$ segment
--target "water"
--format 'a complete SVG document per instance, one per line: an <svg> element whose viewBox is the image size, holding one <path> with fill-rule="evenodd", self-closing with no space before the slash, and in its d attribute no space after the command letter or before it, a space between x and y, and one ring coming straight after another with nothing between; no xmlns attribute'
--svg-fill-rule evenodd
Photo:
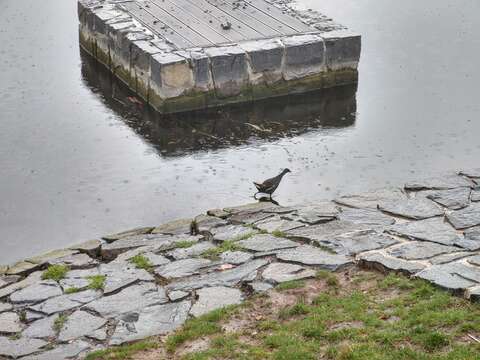
<svg viewBox="0 0 480 360"><path fill-rule="evenodd" d="M480 3L475 0L374 1L334 0L303 0L300 5L319 9L364 35L358 91L351 87L295 98L287 102L273 102L181 117L160 117L142 109L128 99L129 94L104 72L98 70L79 50L75 0L0 0L0 230L0 263L9 263L24 257L135 226L158 224L171 219L191 216L211 208L250 202L254 190L251 182L274 175L284 166L294 171L286 176L276 194L277 201L286 204L332 197L341 192L359 191L385 185L400 185L407 180L472 166L479 166L480 103L478 99L480 40L478 36ZM258 131L247 122L267 131Z"/></svg>

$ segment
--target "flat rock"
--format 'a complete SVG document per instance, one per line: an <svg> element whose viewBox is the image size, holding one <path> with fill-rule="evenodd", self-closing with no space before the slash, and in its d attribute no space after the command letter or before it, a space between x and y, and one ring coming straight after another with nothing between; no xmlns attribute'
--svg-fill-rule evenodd
<svg viewBox="0 0 480 360"><path fill-rule="evenodd" d="M198 299L195 303L191 308L190 313L192 316L197 317L207 313L211 311L231 305L237 304L241 303L242 299L242 295L241 291L237 289L220 286L215 286L201 289L196 292L198 297Z"/></svg>
<svg viewBox="0 0 480 360"><path fill-rule="evenodd" d="M0 299L9 295L16 291L41 281L42 271L38 271L31 274L24 279L20 281L11 284L7 286L0 289Z"/></svg>
<svg viewBox="0 0 480 360"><path fill-rule="evenodd" d="M143 246L135 248L134 248L121 253L113 260L109 262L109 264L129 262L131 258L132 258L138 255L142 254L142 255L153 250L153 246Z"/></svg>
<svg viewBox="0 0 480 360"><path fill-rule="evenodd" d="M334 237L366 230L370 230L375 228L374 226L362 224L357 224L350 222L336 220L325 223L296 229L286 232L286 236L290 238L307 241L320 242Z"/></svg>
<svg viewBox="0 0 480 360"><path fill-rule="evenodd" d="M388 232L397 235L406 237L410 239L433 242L445 245L455 245L460 239L458 233L447 223L441 218L430 219L396 224L386 230Z"/></svg>
<svg viewBox="0 0 480 360"><path fill-rule="evenodd" d="M53 297L58 296L63 294L62 290L55 281L43 281L37 284L33 284L23 289L17 291L10 295L10 300L14 303L35 303L46 300Z"/></svg>
<svg viewBox="0 0 480 360"><path fill-rule="evenodd" d="M250 284L250 285L254 292L255 292L259 293L267 291L273 288L273 285L270 284L266 282L260 281L255 281L251 283Z"/></svg>
<svg viewBox="0 0 480 360"><path fill-rule="evenodd" d="M472 203L471 205L463 209L455 211L447 212L446 216L449 222L457 229L464 229L472 227L480 224L480 203Z"/></svg>
<svg viewBox="0 0 480 360"><path fill-rule="evenodd" d="M463 175L472 178L480 178L480 168L470 168L472 169L467 169L459 171L459 175Z"/></svg>
<svg viewBox="0 0 480 360"><path fill-rule="evenodd" d="M172 257L177 260L185 259L201 255L204 252L215 247L213 243L207 241L203 241L193 245L187 248L179 248L169 251L167 255Z"/></svg>
<svg viewBox="0 0 480 360"><path fill-rule="evenodd" d="M130 237L138 235L142 235L151 233L154 228L155 227L140 227L118 233L105 236L101 237L108 242L112 242L123 238Z"/></svg>
<svg viewBox="0 0 480 360"><path fill-rule="evenodd" d="M99 255L99 253L100 247L102 243L101 241L97 239L92 239L94 240L89 240L72 246L68 249L76 250L82 253L85 253L91 256L95 256Z"/></svg>
<svg viewBox="0 0 480 360"><path fill-rule="evenodd" d="M60 345L51 350L43 352L42 353L22 358L22 360L63 360L77 357L77 356L91 348L91 346L86 342L80 340L68 344Z"/></svg>
<svg viewBox="0 0 480 360"><path fill-rule="evenodd" d="M177 301L185 298L189 296L190 294L189 292L181 291L170 291L168 294L168 296L171 301Z"/></svg>
<svg viewBox="0 0 480 360"><path fill-rule="evenodd" d="M275 215L271 213L261 212L253 212L253 213L246 211L242 212L240 212L233 215L229 218L229 221L233 224L248 224L250 225L274 216Z"/></svg>
<svg viewBox="0 0 480 360"><path fill-rule="evenodd" d="M230 215L239 213L240 212L248 212L252 213L257 212L273 209L279 208L280 207L270 202L265 202L259 201L259 202L242 205L234 207L229 207L224 209L224 211L230 214Z"/></svg>
<svg viewBox="0 0 480 360"><path fill-rule="evenodd" d="M475 184L470 180L464 177L453 174L439 177L434 177L422 180L416 181L412 181L405 184L405 189L414 191L423 190L443 190L456 188L461 187L471 187Z"/></svg>
<svg viewBox="0 0 480 360"><path fill-rule="evenodd" d="M283 219L279 216L275 216L270 218L266 219L255 224L255 227L261 230L269 232L283 232L306 226L304 223L298 221L294 221Z"/></svg>
<svg viewBox="0 0 480 360"><path fill-rule="evenodd" d="M384 226L391 225L395 223L395 219L392 217L384 214L377 210L367 209L345 209L337 215L339 220L350 222L357 224L373 225L380 226Z"/></svg>
<svg viewBox="0 0 480 360"><path fill-rule="evenodd" d="M214 228L227 225L229 223L223 219L219 217L212 216L206 215L200 215L195 218L196 226L197 224L197 229L200 233L209 232Z"/></svg>
<svg viewBox="0 0 480 360"><path fill-rule="evenodd" d="M1 303L0 301L0 313L7 311L9 311L13 309L13 305L9 303Z"/></svg>
<svg viewBox="0 0 480 360"><path fill-rule="evenodd" d="M25 320L27 323L44 318L45 315L44 314L35 312L30 310L26 310L25 313Z"/></svg>
<svg viewBox="0 0 480 360"><path fill-rule="evenodd" d="M413 199L401 200L395 201L383 202L379 204L379 209L388 213L399 216L412 219L418 220L425 219L437 216L443 215L444 212L443 209L430 200L421 198L417 199Z"/></svg>
<svg viewBox="0 0 480 360"><path fill-rule="evenodd" d="M312 225L318 224L330 221L335 219L339 211L338 207L333 202L327 201L329 202L320 202L316 204L312 204L304 205L296 207L296 212L290 213L282 216L287 219L307 224Z"/></svg>
<svg viewBox="0 0 480 360"><path fill-rule="evenodd" d="M217 241L236 241L241 239L249 235L258 233L259 232L251 228L240 225L230 225L222 227L216 228L212 231L213 239Z"/></svg>
<svg viewBox="0 0 480 360"><path fill-rule="evenodd" d="M146 307L154 305L166 303L168 300L164 288L151 283L144 283L146 284L133 285L115 294L95 300L87 305L86 308L94 311L104 317L112 318L130 312L137 312Z"/></svg>
<svg viewBox="0 0 480 360"><path fill-rule="evenodd" d="M313 265L333 271L352 263L352 259L343 255L332 254L313 246L307 245L303 245L293 249L289 249L281 251L276 254L277 258L281 260L309 265Z"/></svg>
<svg viewBox="0 0 480 360"><path fill-rule="evenodd" d="M99 272L97 268L91 269L82 269L72 270L67 273L65 278L59 282L63 289L73 288L80 289L86 288L90 283L88 277L92 276L99 275Z"/></svg>
<svg viewBox="0 0 480 360"><path fill-rule="evenodd" d="M471 189L466 187L457 188L439 191L428 191L426 195L427 198L445 207L450 209L457 210L468 206L470 197Z"/></svg>
<svg viewBox="0 0 480 360"><path fill-rule="evenodd" d="M298 247L300 244L290 240L284 238L276 237L272 235L266 234L259 234L251 237L247 239L239 241L238 245L245 249L260 252L291 248Z"/></svg>
<svg viewBox="0 0 480 360"><path fill-rule="evenodd" d="M59 264L63 264L67 265L70 269L79 269L91 267L98 265L98 261L83 253L81 253L58 258L48 262L52 265Z"/></svg>
<svg viewBox="0 0 480 360"><path fill-rule="evenodd" d="M106 340L108 335L107 332L106 328L105 327L100 329L94 330L92 333L85 335L89 338L100 341L102 342Z"/></svg>
<svg viewBox="0 0 480 360"><path fill-rule="evenodd" d="M407 260L418 260L429 259L435 256L443 254L447 254L456 252L461 250L460 248L438 244L439 243L414 241L402 244L394 248L387 250L387 252L389 255Z"/></svg>
<svg viewBox="0 0 480 360"><path fill-rule="evenodd" d="M132 284L139 281L154 281L154 277L144 269L140 269L136 268L133 264L128 263L126 264L104 264L99 267L99 273L106 276L104 287L104 294L109 294Z"/></svg>
<svg viewBox="0 0 480 360"><path fill-rule="evenodd" d="M473 248L470 248L470 250L478 250L480 247L480 227L472 227L470 228L465 230L464 233L465 240L471 242Z"/></svg>
<svg viewBox="0 0 480 360"><path fill-rule="evenodd" d="M50 315L52 314L69 310L79 307L92 301L100 297L102 292L91 290L87 290L76 293L71 294L67 294L49 299L41 303L30 307L31 310L44 313Z"/></svg>
<svg viewBox="0 0 480 360"><path fill-rule="evenodd" d="M466 293L465 294L466 298L472 301L477 302L480 300L480 286L474 286L474 287L467 289Z"/></svg>
<svg viewBox="0 0 480 360"><path fill-rule="evenodd" d="M473 202L479 202L480 200L480 186L478 185L477 185L472 189L470 199Z"/></svg>
<svg viewBox="0 0 480 360"><path fill-rule="evenodd" d="M18 315L14 312L2 312L4 313L0 313L0 333L16 333L22 331L23 327L21 323Z"/></svg>
<svg viewBox="0 0 480 360"><path fill-rule="evenodd" d="M318 244L331 250L337 254L352 256L367 251L381 249L398 243L399 241L387 235L379 234L374 231L368 230L366 231L362 231L351 233L347 235L339 236L318 241Z"/></svg>
<svg viewBox="0 0 480 360"><path fill-rule="evenodd" d="M174 261L155 269L155 273L160 276L166 279L180 278L193 275L198 274L200 270L213 264L211 260L200 258L190 258L186 259Z"/></svg>
<svg viewBox="0 0 480 360"><path fill-rule="evenodd" d="M444 264L458 260L466 257L471 256L471 252L470 252L461 251L457 252L436 256L428 260L433 265L437 265Z"/></svg>
<svg viewBox="0 0 480 360"><path fill-rule="evenodd" d="M183 290L185 291L197 289L208 286L225 286L229 287L234 286L243 281L251 281L256 277L258 269L268 263L266 260L260 259L256 259L243 264L235 268L228 270L199 275L186 280L181 281L170 284L166 286L171 290Z"/></svg>
<svg viewBox="0 0 480 360"><path fill-rule="evenodd" d="M24 356L29 355L38 351L48 343L42 340L36 339L21 338L17 340L12 340L6 337L0 337L0 356L5 356L9 357L16 358Z"/></svg>
<svg viewBox="0 0 480 360"><path fill-rule="evenodd" d="M190 301L183 301L161 305L155 305L144 309L138 313L138 316L132 316L126 321L120 321L115 330L110 341L110 345L119 345L123 343L146 338L152 336L166 334L178 328L186 321L191 305Z"/></svg>
<svg viewBox="0 0 480 360"><path fill-rule="evenodd" d="M263 279L274 284L279 283L296 280L315 277L316 273L313 269L307 269L299 265L286 263L272 263L267 266L262 275Z"/></svg>
<svg viewBox="0 0 480 360"><path fill-rule="evenodd" d="M175 220L161 225L153 229L152 234L160 234L177 235L181 235L190 234L191 229L192 219L178 219L180 220Z"/></svg>
<svg viewBox="0 0 480 360"><path fill-rule="evenodd" d="M477 284L473 280L463 275L471 275L472 271L469 267L461 263L448 263L450 264L434 265L416 274L417 277L427 280L443 288L454 291L464 290ZM480 269L477 274L480 276Z"/></svg>
<svg viewBox="0 0 480 360"><path fill-rule="evenodd" d="M207 211L207 215L217 217L223 219L227 218L230 214L230 213L222 209L212 209Z"/></svg>
<svg viewBox="0 0 480 360"><path fill-rule="evenodd" d="M358 260L365 265L367 265L370 267L380 267L381 270L386 269L397 271L401 271L409 274L416 273L422 270L426 267L424 264L418 262L412 261L408 261L388 256L378 252L369 252L371 253L362 254L358 256Z"/></svg>
<svg viewBox="0 0 480 360"><path fill-rule="evenodd" d="M58 314L54 314L54 315L35 321L27 328L23 331L22 336L29 338L52 338L56 336L54 329L54 325L55 321L58 317Z"/></svg>
<svg viewBox="0 0 480 360"><path fill-rule="evenodd" d="M68 316L68 317L61 331L60 331L58 339L63 342L70 341L81 337L93 332L101 327L106 324L107 321L104 319L90 314L84 311L79 310Z"/></svg>
<svg viewBox="0 0 480 360"><path fill-rule="evenodd" d="M137 248L148 246L154 247L159 250L166 250L174 248L174 238L169 235L156 234L156 235L147 234L145 235L137 235L120 239L112 243L102 245L101 250L101 254L104 259L108 260L112 260L120 254L127 251Z"/></svg>
<svg viewBox="0 0 480 360"><path fill-rule="evenodd" d="M467 262L471 264L472 265L479 266L480 268L480 255L474 255L476 256L472 256L467 259Z"/></svg>
<svg viewBox="0 0 480 360"><path fill-rule="evenodd" d="M8 275L21 275L21 276L29 274L41 268L41 264L29 262L27 261L20 261L9 267L6 273Z"/></svg>
<svg viewBox="0 0 480 360"><path fill-rule="evenodd" d="M252 259L253 255L249 253L241 251L226 251L220 255L222 262L237 265L242 264Z"/></svg>
<svg viewBox="0 0 480 360"><path fill-rule="evenodd" d="M406 195L399 189L395 188L384 188L358 194L354 194L346 195L336 198L335 202L339 204L344 205L355 208L364 208L377 209L378 205L383 202L391 201L402 200L406 199Z"/></svg>
<svg viewBox="0 0 480 360"><path fill-rule="evenodd" d="M26 259L27 262L43 265L43 264L47 264L56 259L76 254L78 251L70 249L62 249L58 250L54 250L44 254Z"/></svg>

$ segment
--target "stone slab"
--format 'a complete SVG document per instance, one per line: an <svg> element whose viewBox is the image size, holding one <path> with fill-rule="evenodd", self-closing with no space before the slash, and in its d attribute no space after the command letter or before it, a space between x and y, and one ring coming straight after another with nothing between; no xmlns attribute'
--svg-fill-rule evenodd
<svg viewBox="0 0 480 360"><path fill-rule="evenodd" d="M394 215L417 220L425 219L437 216L440 216L444 214L443 209L430 200L421 198L417 199L413 199L401 200L396 201L382 202L378 205L378 208L383 211Z"/></svg>
<svg viewBox="0 0 480 360"><path fill-rule="evenodd" d="M236 241L241 239L252 234L258 233L259 232L251 228L240 225L230 225L226 226L217 228L212 231L213 240L218 241Z"/></svg>
<svg viewBox="0 0 480 360"><path fill-rule="evenodd" d="M375 231L360 231L348 235L332 237L317 242L323 247L325 247L338 254L352 256L363 252L385 248L393 245L399 242L399 241L385 234L380 234Z"/></svg>
<svg viewBox="0 0 480 360"><path fill-rule="evenodd" d="M52 297L58 296L63 294L62 290L55 281L42 281L42 282L31 285L23 289L17 291L10 295L10 300L14 303L34 303L46 300Z"/></svg>
<svg viewBox="0 0 480 360"><path fill-rule="evenodd" d="M413 261L408 261L388 256L379 252L369 252L371 253L360 254L357 258L361 264L365 266L378 268L381 270L388 270L399 271L404 272L410 274L414 274L424 269L427 266L419 262Z"/></svg>
<svg viewBox="0 0 480 360"><path fill-rule="evenodd" d="M457 188L439 191L431 191L426 194L426 197L445 207L450 209L457 210L465 207L469 204L470 198L471 189L467 187L461 187Z"/></svg>
<svg viewBox="0 0 480 360"><path fill-rule="evenodd" d="M467 288L474 286L477 283L468 277L480 278L480 269L478 270L476 275L471 276L474 271L472 267L467 266L461 263L455 262L457 263L452 263L440 265L434 265L416 274L417 277L427 280L441 287L451 291L463 292Z"/></svg>
<svg viewBox="0 0 480 360"><path fill-rule="evenodd" d="M220 258L222 262L231 264L238 265L242 264L252 259L253 255L250 253L245 252L241 251L226 251L220 255Z"/></svg>
<svg viewBox="0 0 480 360"><path fill-rule="evenodd" d="M23 331L22 336L29 338L52 338L56 336L54 328L54 324L56 319L58 318L58 314L54 314L54 315L34 321L31 325Z"/></svg>
<svg viewBox="0 0 480 360"><path fill-rule="evenodd" d="M243 297L241 291L237 289L220 286L210 287L201 289L196 292L198 299L195 303L190 310L190 314L195 317L200 316L214 310L228 306L237 304L241 303Z"/></svg>
<svg viewBox="0 0 480 360"><path fill-rule="evenodd" d="M286 263L272 263L263 271L262 275L263 279L274 284L278 283L315 277L316 273L314 270L303 267L299 265Z"/></svg>
<svg viewBox="0 0 480 360"><path fill-rule="evenodd" d="M207 259L199 258L188 258L186 259L174 261L155 269L155 274L162 277L166 279L172 279L185 277L200 273L201 268L202 269L212 265L212 261Z"/></svg>
<svg viewBox="0 0 480 360"><path fill-rule="evenodd" d="M148 234L151 233L154 228L155 227L140 227L117 233L113 234L104 236L101 238L108 242L112 242L123 238L130 237L138 235Z"/></svg>
<svg viewBox="0 0 480 360"><path fill-rule="evenodd" d="M399 189L395 188L384 188L370 191L359 194L350 194L341 196L335 199L336 203L350 207L357 208L367 208L376 210L379 204L384 202L402 200L406 199L406 195Z"/></svg>
<svg viewBox="0 0 480 360"><path fill-rule="evenodd" d="M417 180L411 181L405 184L405 189L413 191L426 190L443 190L456 188L461 187L471 187L475 184L472 181L464 177L455 174L452 174L439 177L433 177L421 180Z"/></svg>
<svg viewBox="0 0 480 360"><path fill-rule="evenodd" d="M186 259L192 257L199 256L204 252L215 247L213 243L206 241L200 242L191 246L187 248L178 248L168 252L167 255L174 258L176 260Z"/></svg>
<svg viewBox="0 0 480 360"><path fill-rule="evenodd" d="M261 230L269 232L269 233L274 232L283 232L306 226L303 222L296 221L292 221L283 219L279 216L274 216L274 217L266 219L255 224L255 227Z"/></svg>
<svg viewBox="0 0 480 360"><path fill-rule="evenodd" d="M353 263L352 258L341 255L332 254L313 246L307 245L303 245L297 248L281 251L276 254L277 258L284 261L298 263L306 265L313 265L317 267L334 271L338 269Z"/></svg>
<svg viewBox="0 0 480 360"><path fill-rule="evenodd" d="M29 360L60 360L71 359L76 357L91 348L91 345L84 341L77 341L67 344L61 345L51 350L43 352L39 354L28 356L22 359Z"/></svg>
<svg viewBox="0 0 480 360"><path fill-rule="evenodd" d="M461 249L457 247L442 245L437 243L427 242L423 242L416 241L412 242L408 242L387 250L387 253L391 256L407 260L420 260L429 259L436 256L444 254L449 254L461 251Z"/></svg>
<svg viewBox="0 0 480 360"><path fill-rule="evenodd" d="M98 291L91 290L87 290L72 294L67 294L49 299L39 304L30 307L31 310L49 315L69 310L74 309L90 302L100 297L101 293Z"/></svg>
<svg viewBox="0 0 480 360"><path fill-rule="evenodd" d="M258 234L260 235L255 235L245 240L238 241L238 245L245 249L258 252L263 252L296 247L300 245L296 242L283 238L277 237L267 234Z"/></svg>
<svg viewBox="0 0 480 360"><path fill-rule="evenodd" d="M345 209L338 214L338 219L343 221L350 222L358 224L363 224L377 226L384 226L391 225L395 223L395 219L393 217L386 215L379 211L371 209Z"/></svg>
<svg viewBox="0 0 480 360"><path fill-rule="evenodd" d="M15 333L19 332L23 330L23 326L20 321L20 319L17 313L13 312L2 312L4 313L0 313L0 333Z"/></svg>
<svg viewBox="0 0 480 360"><path fill-rule="evenodd" d="M99 274L103 275L105 276L104 289L104 294L109 294L117 291L123 288L139 281L154 281L154 277L144 269L138 269L132 264L102 264L99 268Z"/></svg>
<svg viewBox="0 0 480 360"><path fill-rule="evenodd" d="M10 339L6 337L0 337L0 356L5 356L9 357L16 358L24 356L29 355L38 351L48 343L44 341L39 339L34 339L22 338L15 340Z"/></svg>
<svg viewBox="0 0 480 360"><path fill-rule="evenodd" d="M97 316L92 315L85 311L77 310L73 314L69 315L60 332L58 337L59 341L64 342L74 340L94 332L96 330L106 324L106 320Z"/></svg>
<svg viewBox="0 0 480 360"><path fill-rule="evenodd" d="M480 225L480 203L473 203L466 208L459 210L447 212L446 216L449 222L457 229L464 229L479 225Z"/></svg>

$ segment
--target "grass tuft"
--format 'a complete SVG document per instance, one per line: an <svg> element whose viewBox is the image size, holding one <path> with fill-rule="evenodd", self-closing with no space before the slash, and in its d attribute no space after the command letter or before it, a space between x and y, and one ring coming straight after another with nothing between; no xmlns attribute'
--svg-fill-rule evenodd
<svg viewBox="0 0 480 360"><path fill-rule="evenodd" d="M276 286L276 290L281 291L289 290L292 289L301 288L305 286L305 281L301 280L290 280L292 281L283 282Z"/></svg>
<svg viewBox="0 0 480 360"><path fill-rule="evenodd" d="M219 256L223 253L227 251L238 251L243 249L243 248L235 243L235 241L230 240L222 242L219 246L207 250L202 253L202 256L207 258L214 259L218 259Z"/></svg>
<svg viewBox="0 0 480 360"><path fill-rule="evenodd" d="M65 295L66 294L71 294L76 293L81 291L81 289L79 288L73 287L71 287L64 290Z"/></svg>
<svg viewBox="0 0 480 360"><path fill-rule="evenodd" d="M85 360L103 360L108 359L123 360L130 359L132 355L138 352L158 348L159 344L157 342L146 340L148 341L141 341L136 343L124 345L121 346L103 350L99 350L92 352L85 357Z"/></svg>
<svg viewBox="0 0 480 360"><path fill-rule="evenodd" d="M56 332L54 333L59 334L62 329L63 329L64 325L68 318L67 315L63 314L60 314L55 320L52 326L52 329Z"/></svg>
<svg viewBox="0 0 480 360"><path fill-rule="evenodd" d="M179 241L175 243L175 247L178 248L188 248L196 244L198 242L193 241L183 240L184 241Z"/></svg>
<svg viewBox="0 0 480 360"><path fill-rule="evenodd" d="M50 265L42 274L42 279L45 280L53 280L58 282L59 281L65 278L65 277L69 270L69 266L63 265L58 264L56 265Z"/></svg>
<svg viewBox="0 0 480 360"><path fill-rule="evenodd" d="M271 232L272 235L276 237L284 238L286 237L286 233L282 231L279 230L275 230Z"/></svg>
<svg viewBox="0 0 480 360"><path fill-rule="evenodd" d="M86 278L90 281L89 282L88 289L97 290L103 290L105 286L106 275L93 275Z"/></svg>
<svg viewBox="0 0 480 360"><path fill-rule="evenodd" d="M148 271L152 269L153 265L148 258L141 254L139 254L129 259L129 262L135 265L135 267L139 269L143 269Z"/></svg>

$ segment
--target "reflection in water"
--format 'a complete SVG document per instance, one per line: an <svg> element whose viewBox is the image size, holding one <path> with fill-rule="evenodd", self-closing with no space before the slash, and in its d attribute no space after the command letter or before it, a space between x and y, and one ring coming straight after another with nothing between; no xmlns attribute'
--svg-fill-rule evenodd
<svg viewBox="0 0 480 360"><path fill-rule="evenodd" d="M82 64L82 75L85 82L95 93L100 93L103 101L110 108L121 115L124 121L136 132L152 144L164 156L182 155L188 152L239 145L257 140L274 140L282 137L295 136L320 127L346 127L354 124L356 109L356 85L345 86L304 94L272 99L251 103L233 105L219 109L212 109L179 114L160 114L147 106L143 106L129 89L103 66L85 52L81 50Z"/></svg>

